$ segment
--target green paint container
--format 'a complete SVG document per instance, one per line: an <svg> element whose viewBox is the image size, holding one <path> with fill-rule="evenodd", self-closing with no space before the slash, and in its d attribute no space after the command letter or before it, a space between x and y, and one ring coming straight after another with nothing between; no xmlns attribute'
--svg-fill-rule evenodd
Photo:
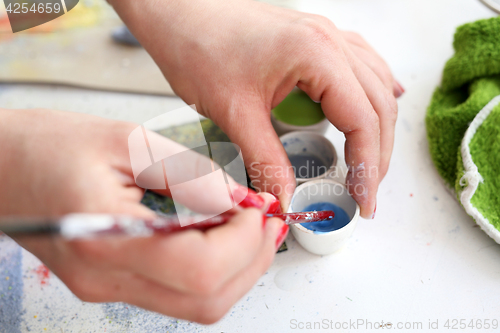
<svg viewBox="0 0 500 333"><path fill-rule="evenodd" d="M279 105L272 110L271 115L271 120L274 128L278 135L282 135L292 131L312 131L320 134L324 134L328 128L329 122L322 111L321 104L315 102L305 93L298 89L294 89Z"/></svg>
<svg viewBox="0 0 500 333"><path fill-rule="evenodd" d="M277 107L272 110L272 112L276 119L285 123L297 126L306 126L313 125L322 121L325 117L320 104L312 101L308 95L302 91L292 91Z"/></svg>

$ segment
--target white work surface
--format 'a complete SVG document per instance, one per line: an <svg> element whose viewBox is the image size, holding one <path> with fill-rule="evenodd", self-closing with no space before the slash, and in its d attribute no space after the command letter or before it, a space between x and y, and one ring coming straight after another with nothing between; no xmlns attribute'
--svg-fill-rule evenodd
<svg viewBox="0 0 500 333"><path fill-rule="evenodd" d="M479 229L443 185L431 161L426 136L424 117L433 91L438 84L445 61L453 54L452 39L455 28L464 23L495 15L477 0L316 0L298 2L300 9L328 16L339 28L358 31L387 61L407 92L399 100L399 118L396 129L396 140L390 169L379 190L376 220L361 220L347 246L341 252L321 257L308 253L289 235L287 239L288 251L276 255L274 263L251 291L219 322L211 326L203 326L150 313L125 305L82 303L52 274L44 287L33 270L40 263L26 251L21 252L7 239L0 242L0 255L22 258L10 265L23 276L23 286L14 308L22 312L22 318L10 332L218 332L373 331L364 326L357 327L346 324L360 320L368 321L376 326L380 322L413 326L406 331L445 331L446 320L463 320L468 326L471 320L500 320L500 246ZM37 85L0 85L0 108L32 108L39 107L86 113L141 123L155 116L185 105L179 98L173 98L93 91L74 88ZM333 329L294 329L294 319L299 323L333 321ZM343 156L343 136L332 127L327 134ZM460 332L485 332L490 330L467 327ZM438 321L439 330L429 329L429 322ZM335 323L343 324L344 328L335 330Z"/></svg>

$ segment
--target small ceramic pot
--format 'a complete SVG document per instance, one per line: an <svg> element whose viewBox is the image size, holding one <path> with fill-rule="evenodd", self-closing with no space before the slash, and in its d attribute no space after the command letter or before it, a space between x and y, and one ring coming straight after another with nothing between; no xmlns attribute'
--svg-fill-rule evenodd
<svg viewBox="0 0 500 333"><path fill-rule="evenodd" d="M302 247L313 254L322 255L326 255L334 253L344 247L356 227L360 212L360 207L350 195L344 185L331 180L315 180L303 184L297 187L291 201L288 212L301 212L308 206L315 203L326 202L332 203L342 208L347 214L350 220L343 228L328 232L317 233L304 227L300 224L293 224L290 229L295 238Z"/></svg>
<svg viewBox="0 0 500 333"><path fill-rule="evenodd" d="M281 136L287 133L295 131L308 131L320 134L325 134L330 124L329 120L324 116L319 103L312 101L306 93L305 93L296 87L290 93L271 113L271 122L278 136ZM306 125L299 123L289 123L276 116L275 112L295 113L300 112L303 118L302 121L306 121ZM318 119L317 120L318 112L322 113L322 118ZM315 123L311 123L311 121L316 121Z"/></svg>
<svg viewBox="0 0 500 333"><path fill-rule="evenodd" d="M298 156L312 156L321 161L324 166L325 167L317 168L315 173L311 170L305 170L299 167L296 173L296 178L297 184L301 184L305 182L324 178L334 171L337 164L337 154L334 146L328 139L321 135L315 133L304 131L298 131L286 134L280 137L280 139L288 156L292 160ZM313 177L308 175L318 174Z"/></svg>

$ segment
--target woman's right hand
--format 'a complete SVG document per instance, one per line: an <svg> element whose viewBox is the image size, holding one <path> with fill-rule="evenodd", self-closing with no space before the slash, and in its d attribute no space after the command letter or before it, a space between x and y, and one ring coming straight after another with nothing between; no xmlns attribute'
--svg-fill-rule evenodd
<svg viewBox="0 0 500 333"><path fill-rule="evenodd" d="M254 187L277 195L286 211L295 187L295 178L286 154L270 122L270 112L297 86L308 94L314 101L319 101L326 116L346 137L345 162L349 169L346 182L349 191L361 208L361 215L366 218L372 217L376 207L376 196L379 184L387 172L392 152L397 109L396 99L402 92L401 86L394 80L388 67L378 54L358 35L341 31L326 17L277 7L253 0L109 0L123 20L157 63L174 90L187 103L196 105L199 112L213 120L241 150Z"/></svg>

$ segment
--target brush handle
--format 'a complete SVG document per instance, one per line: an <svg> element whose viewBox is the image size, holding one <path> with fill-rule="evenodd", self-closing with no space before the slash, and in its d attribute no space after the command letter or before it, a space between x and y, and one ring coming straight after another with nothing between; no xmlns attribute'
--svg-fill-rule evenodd
<svg viewBox="0 0 500 333"><path fill-rule="evenodd" d="M177 216L160 217L149 220L138 219L125 216L99 215L78 214L73 214L65 217L61 224L61 234L67 238L81 238L98 236L115 235L124 234L129 236L142 237L152 236L154 233L167 234L189 229L199 229L203 230L226 223L234 216L231 214L223 214L213 217L206 217L199 215L191 217L182 217L184 227L180 222ZM303 223L320 221L333 218L335 212L331 211L314 211L312 212L284 213L280 214L265 214L266 218L275 217L280 218L287 224Z"/></svg>
<svg viewBox="0 0 500 333"><path fill-rule="evenodd" d="M333 211L313 211L311 212L285 213L279 214L266 214L267 217L274 217L281 218L286 224L291 225L289 224L303 223L314 222L332 219L335 215Z"/></svg>
<svg viewBox="0 0 500 333"><path fill-rule="evenodd" d="M62 236L69 239L80 238L89 238L116 235L125 235L131 237L149 237L156 233L167 234L188 229L204 229L225 223L232 217L225 215L204 218L200 215L192 217L183 217L182 220L185 226L182 226L178 217L174 215L149 219L141 219L128 216L102 215L80 214L71 214L66 216L61 220L60 227L60 232Z"/></svg>
<svg viewBox="0 0 500 333"><path fill-rule="evenodd" d="M44 220L11 218L0 220L0 230L11 236L59 234L68 239L99 237L113 235L125 235L131 237L148 237L156 233L167 234L189 229L207 229L227 222L234 216L230 214L223 214L213 217L198 215L190 217L182 216L183 227L177 215L165 216L147 220L126 216L118 216L106 214L68 214L59 219L42 219ZM265 214L266 218L275 217L280 218L287 224L314 222L333 218L334 211L315 211L311 212L285 213L279 214Z"/></svg>

